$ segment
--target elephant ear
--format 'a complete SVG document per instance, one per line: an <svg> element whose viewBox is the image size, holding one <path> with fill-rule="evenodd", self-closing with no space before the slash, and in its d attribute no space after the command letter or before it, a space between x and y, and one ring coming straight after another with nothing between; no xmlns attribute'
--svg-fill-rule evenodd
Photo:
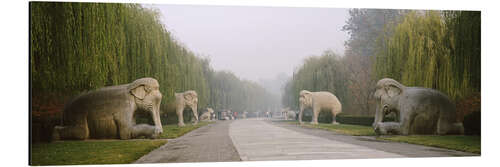
<svg viewBox="0 0 500 167"><path fill-rule="evenodd" d="M303 89L300 93L300 96L303 97L304 103L309 105L312 104L312 93L308 91L304 90Z"/></svg>
<svg viewBox="0 0 500 167"><path fill-rule="evenodd" d="M132 95L139 99L143 100L147 94L147 93L146 89L144 85L140 85L136 87L131 89L130 92Z"/></svg>
<svg viewBox="0 0 500 167"><path fill-rule="evenodd" d="M193 103L194 105L194 102L197 97L196 93L193 91L188 91L184 93L184 99L189 103Z"/></svg>
<svg viewBox="0 0 500 167"><path fill-rule="evenodd" d="M402 93L402 89L400 85L397 83L395 83L391 82L387 84L384 88L385 89L387 94L389 97L393 97L398 95Z"/></svg>
<svg viewBox="0 0 500 167"><path fill-rule="evenodd" d="M184 95L184 99L187 101L191 102L193 100L193 96L189 93L185 93Z"/></svg>

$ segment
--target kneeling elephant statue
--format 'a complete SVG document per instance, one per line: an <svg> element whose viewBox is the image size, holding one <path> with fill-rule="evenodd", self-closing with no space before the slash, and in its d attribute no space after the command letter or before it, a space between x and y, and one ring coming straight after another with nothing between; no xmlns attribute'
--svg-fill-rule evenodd
<svg viewBox="0 0 500 167"><path fill-rule="evenodd" d="M199 117L200 121L210 121L212 117L212 114L214 114L214 110L211 108L207 108L207 111L200 115L202 116Z"/></svg>
<svg viewBox="0 0 500 167"><path fill-rule="evenodd" d="M79 95L66 105L63 111L62 126L58 126L54 127L53 136L53 140L66 139L77 139L82 140L90 138L114 138L125 139L136 138L140 136L155 138L163 132L159 114L162 95L159 89L159 83L154 78L140 78L129 84L105 87L100 89ZM149 112L153 120L155 125L142 124L136 125L134 116L136 111L142 111Z"/></svg>
<svg viewBox="0 0 500 167"><path fill-rule="evenodd" d="M373 125L374 129L377 134L399 134L403 135L416 134L437 134L441 135L448 134L463 134L464 130L462 123L456 122L456 111L455 106L445 94L433 89L417 87L407 87L392 79L388 78L385 78L378 81L376 86L376 90L374 94L376 101L376 113ZM396 120L400 122L382 122L385 115L393 112L396 113Z"/></svg>
<svg viewBox="0 0 500 167"><path fill-rule="evenodd" d="M324 91L320 92L310 92L306 90L302 90L301 92L300 90L300 95L299 99L300 109L298 117L299 123L302 124L302 117L304 109L308 108L312 108L313 112L313 114L311 124L318 124L318 117L321 110L327 110L332 113L332 124L338 124L336 121L336 115L340 113L341 111L341 104L339 100L338 100L336 96L329 92Z"/></svg>
<svg viewBox="0 0 500 167"><path fill-rule="evenodd" d="M191 108L193 115L194 119L193 124L197 124L198 122L198 114L197 109L198 97L196 92L192 90L191 90L180 93L175 93L176 101L176 113L178 117L178 126L185 126L183 118L183 112L186 106Z"/></svg>

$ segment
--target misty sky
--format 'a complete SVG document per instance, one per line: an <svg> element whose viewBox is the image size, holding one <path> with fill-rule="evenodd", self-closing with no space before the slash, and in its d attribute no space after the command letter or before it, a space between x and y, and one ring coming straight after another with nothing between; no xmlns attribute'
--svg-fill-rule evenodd
<svg viewBox="0 0 500 167"><path fill-rule="evenodd" d="M216 70L227 70L231 71L241 78L255 81L274 78L281 73L291 76L295 68L299 66L304 58L313 55L320 55L325 49L330 49L339 54L344 54L344 43L348 38L348 34L341 29L348 17L348 9L328 8L300 8L278 7L252 7L230 6L154 5L163 15L162 19L168 30L172 32L175 38L181 42L191 50L198 54L210 57L212 66Z"/></svg>

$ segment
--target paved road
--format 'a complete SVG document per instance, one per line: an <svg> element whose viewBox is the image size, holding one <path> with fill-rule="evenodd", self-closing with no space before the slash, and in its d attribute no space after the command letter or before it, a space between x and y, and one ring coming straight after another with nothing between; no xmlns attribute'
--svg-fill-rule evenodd
<svg viewBox="0 0 500 167"><path fill-rule="evenodd" d="M268 121L267 123L287 129L299 132L305 134L311 135L337 141L361 146L383 151L398 154L407 157L441 157L464 156L479 156L479 154L476 154L452 150L426 146L411 144L394 142L377 140L372 136L354 136L339 134L329 131L318 129L302 127L292 124L281 122L274 122Z"/></svg>
<svg viewBox="0 0 500 167"><path fill-rule="evenodd" d="M474 154L450 150L403 143L388 142L376 140L372 137L360 137L338 134L328 131L317 129L300 127L296 125L280 122L273 122L269 120L255 119L245 119L247 120L225 121L219 121L215 124L211 124L193 131L177 139L170 140L167 144L138 159L135 163L154 163L177 162L214 162L268 160L301 160L324 159L347 159L380 158L419 157L464 156L478 156Z"/></svg>
<svg viewBox="0 0 500 167"><path fill-rule="evenodd" d="M259 120L242 120L231 123L229 133L237 150L242 160L302 160L325 159L350 159L373 158L399 158L404 156L397 154L381 151L363 146L356 145L307 134L284 128Z"/></svg>
<svg viewBox="0 0 500 167"><path fill-rule="evenodd" d="M179 138L171 140L165 145L153 151L137 160L135 163L155 163L178 162L219 162L240 161L240 158L233 145L228 133L229 124L231 124L231 121L221 121L214 124L210 124L206 126L197 129Z"/></svg>

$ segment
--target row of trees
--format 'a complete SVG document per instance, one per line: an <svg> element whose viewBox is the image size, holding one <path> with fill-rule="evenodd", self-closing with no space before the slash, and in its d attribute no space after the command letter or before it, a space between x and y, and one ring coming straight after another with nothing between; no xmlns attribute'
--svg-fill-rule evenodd
<svg viewBox="0 0 500 167"><path fill-rule="evenodd" d="M378 42L380 47L375 57L374 68L374 74L375 78L389 77L398 80L402 83L409 86L418 86L431 88L439 90L443 92L456 102L460 120L462 116L464 116L470 113L480 111L481 71L481 14L477 11L414 11L408 13L404 18L400 24L387 26L392 28L392 35L383 34Z"/></svg>
<svg viewBox="0 0 500 167"><path fill-rule="evenodd" d="M396 25L391 25L395 28L390 36L383 36L379 43L384 45L376 55L375 68L375 72L376 78L389 77L393 78L409 86L422 86L437 89L447 94L454 100L459 100L467 97L474 93L480 92L480 81L481 77L480 68L480 48L481 41L480 24L480 12L460 11L446 11L442 12L434 11L425 11L423 12L412 12L408 13L402 22Z"/></svg>
<svg viewBox="0 0 500 167"><path fill-rule="evenodd" d="M278 103L279 98L275 95L270 93L264 88L258 84L251 81L238 79L233 73L225 71L221 71L213 73L213 77L211 77L210 84L212 92L211 97L218 97L216 98L211 98L210 104L214 107L218 109L230 109L235 112L241 112L245 111L249 112L262 111L275 110L278 108L279 102Z"/></svg>
<svg viewBox="0 0 500 167"><path fill-rule="evenodd" d="M162 108L163 112L171 112L173 107L174 93L189 90L195 90L199 97L199 108L211 107L215 109L254 109L258 107L265 108L271 107L270 100L262 97L270 97L265 90L254 83L247 81L243 81L228 72L217 72L212 69L208 58L201 58L173 38L170 33L161 22L159 12L136 4L100 3L66 3L32 2L30 6L30 61L33 114L60 112L64 103L77 94L106 86L129 83L139 78L146 77L152 77L158 80L160 84L160 90L163 94ZM168 116L175 117L175 113Z"/></svg>
<svg viewBox="0 0 500 167"><path fill-rule="evenodd" d="M312 57L305 60L303 65L295 72L293 77L284 87L283 105L296 109L298 104L297 100L298 92L303 89L314 91L329 91L337 95L343 104L344 108L344 113L356 115L373 115L374 100L372 94L377 80L388 77L392 78L408 86L415 86L432 88L444 92L459 105L465 101L472 99L476 104L480 98L480 39L480 12L468 11L419 11L368 9L351 9L349 19L343 29L349 33L351 37L346 43L346 51L344 56L332 56L327 52L319 57ZM480 105L468 105L474 107L466 110L479 110ZM470 112L459 107L461 114Z"/></svg>
<svg viewBox="0 0 500 167"><path fill-rule="evenodd" d="M320 56L309 57L304 60L304 64L294 73L291 80L284 85L284 92L282 98L282 105L295 110L299 109L298 95L301 90L318 91L328 91L334 93L342 102L346 101L347 95L345 69L344 70L343 59L339 55L334 53L331 51L326 51Z"/></svg>

